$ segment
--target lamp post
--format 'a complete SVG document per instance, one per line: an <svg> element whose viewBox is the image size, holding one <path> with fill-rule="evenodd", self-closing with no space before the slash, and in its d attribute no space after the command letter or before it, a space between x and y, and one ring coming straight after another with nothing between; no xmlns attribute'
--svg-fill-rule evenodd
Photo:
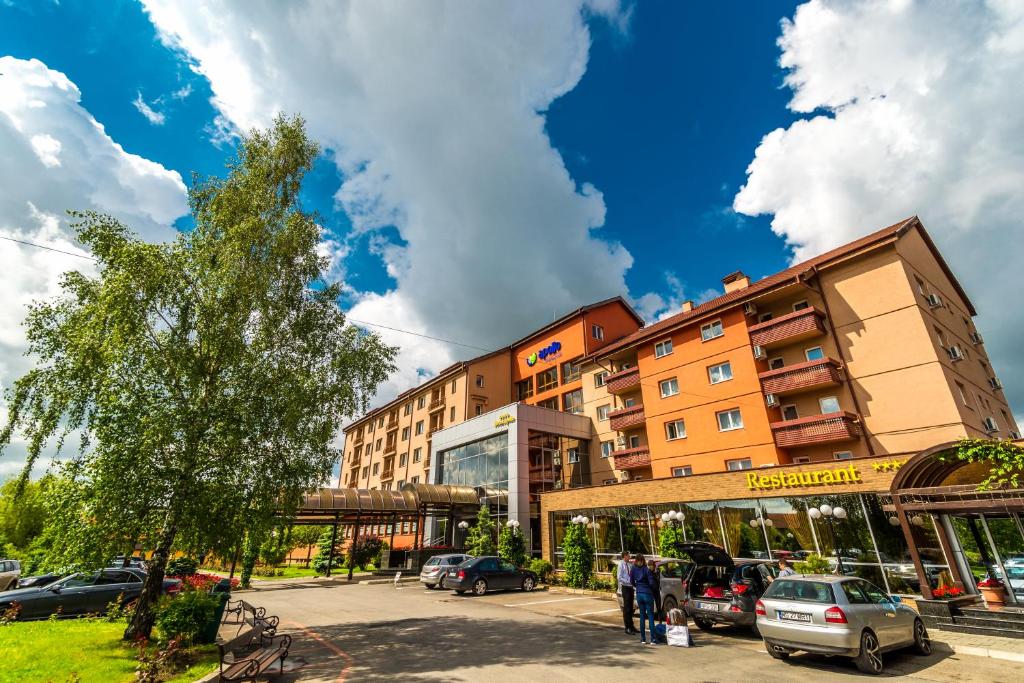
<svg viewBox="0 0 1024 683"><path fill-rule="evenodd" d="M672 524L681 525L685 518L685 514L682 512L678 512L674 510L663 513L660 517L662 523L671 525Z"/></svg>
<svg viewBox="0 0 1024 683"><path fill-rule="evenodd" d="M812 507L808 509L808 514L812 520L823 520L827 522L832 533L833 538L836 542L837 570L838 574L846 574L842 563L841 548L839 545L839 537L836 528L836 520L842 520L847 517L847 513L844 508L839 506L833 507L823 503L820 507Z"/></svg>
<svg viewBox="0 0 1024 683"><path fill-rule="evenodd" d="M771 551L770 543L767 532L767 529L774 526L774 522L769 518L760 516L751 519L749 523L752 528L756 528L760 527L762 530L762 536L765 542L768 558L773 559Z"/></svg>

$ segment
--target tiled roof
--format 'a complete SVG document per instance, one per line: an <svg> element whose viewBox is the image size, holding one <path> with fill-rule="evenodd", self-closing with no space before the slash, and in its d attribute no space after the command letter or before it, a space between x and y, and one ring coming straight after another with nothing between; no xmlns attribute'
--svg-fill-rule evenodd
<svg viewBox="0 0 1024 683"><path fill-rule="evenodd" d="M692 320L733 305L778 286L797 280L809 270L875 245L898 237L911 228L916 226L920 229L922 236L959 293L964 298L973 315L973 307L916 216L904 220L755 282L746 287L729 292L708 301L688 311L682 312L643 328L616 342L604 347L592 357L604 357Z"/></svg>

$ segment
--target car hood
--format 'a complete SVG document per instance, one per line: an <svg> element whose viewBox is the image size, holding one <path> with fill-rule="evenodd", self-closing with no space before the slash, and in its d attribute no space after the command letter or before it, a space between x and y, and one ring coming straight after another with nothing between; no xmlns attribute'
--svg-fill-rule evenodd
<svg viewBox="0 0 1024 683"><path fill-rule="evenodd" d="M0 593L0 601L7 602L12 602L34 597L44 592L43 587L29 587L6 591Z"/></svg>

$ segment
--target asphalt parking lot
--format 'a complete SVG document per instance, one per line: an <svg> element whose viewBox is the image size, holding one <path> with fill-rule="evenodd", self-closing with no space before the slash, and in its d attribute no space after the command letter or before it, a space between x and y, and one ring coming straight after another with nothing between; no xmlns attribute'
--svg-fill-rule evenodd
<svg viewBox="0 0 1024 683"><path fill-rule="evenodd" d="M722 628L708 634L695 629L695 648L644 647L621 631L621 620L614 600L549 591L492 593L482 597L459 596L447 591L428 591L418 585L356 585L303 582L262 585L258 590L246 594L246 599L281 617L283 627L295 636L289 671L273 680L315 682L395 680L436 681L608 681L637 676L646 681L825 680L864 680L850 662L811 655L797 655L782 663L767 656L760 640L747 632ZM938 651L926 658L903 652L887 654L885 678L910 681L963 682L1015 681L1024 679L1024 664Z"/></svg>

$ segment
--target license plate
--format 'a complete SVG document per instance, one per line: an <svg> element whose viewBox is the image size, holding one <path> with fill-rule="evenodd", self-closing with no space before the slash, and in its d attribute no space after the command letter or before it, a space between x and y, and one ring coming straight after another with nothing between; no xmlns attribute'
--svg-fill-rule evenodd
<svg viewBox="0 0 1024 683"><path fill-rule="evenodd" d="M777 613L779 620L784 620L809 623L811 622L811 614L806 613L783 611L778 611Z"/></svg>
<svg viewBox="0 0 1024 683"><path fill-rule="evenodd" d="M695 602L696 608L712 611L720 611L721 605L717 603Z"/></svg>

